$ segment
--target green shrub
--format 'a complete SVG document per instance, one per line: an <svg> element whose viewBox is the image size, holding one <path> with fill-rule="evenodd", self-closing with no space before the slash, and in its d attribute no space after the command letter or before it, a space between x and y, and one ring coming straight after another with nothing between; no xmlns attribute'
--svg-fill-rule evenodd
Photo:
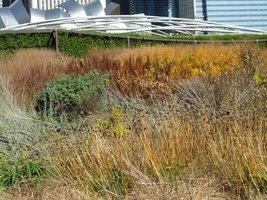
<svg viewBox="0 0 267 200"><path fill-rule="evenodd" d="M82 58L87 52L97 47L102 48L127 48L127 36L134 37L138 37L139 39L131 38L131 47L139 47L145 45L173 44L176 43L162 40L148 40L152 38L165 39L192 40L222 40L231 42L234 40L249 40L266 39L267 35L245 35L241 34L237 35L201 35L197 36L179 35L174 35L166 38L165 36L146 35L138 34L118 34L121 36L125 36L125 38L116 37L116 35L108 35L100 34L95 32L91 32L91 34L77 33L59 31L58 35L59 39L59 50L63 52L73 56ZM48 48L48 42L50 37L50 33L20 33L8 34L2 33L4 34L0 34L0 55L2 54L7 55L5 54L13 53L19 49L26 48ZM258 46L267 47L266 42L259 42ZM192 42L186 42L185 40L184 44L192 44Z"/></svg>
<svg viewBox="0 0 267 200"><path fill-rule="evenodd" d="M47 48L47 44L49 40L50 34L51 33L20 33L8 34L2 33L4 34L0 34L0 54L4 54L4 55L8 54L13 53L20 49L33 48Z"/></svg>
<svg viewBox="0 0 267 200"><path fill-rule="evenodd" d="M50 83L46 85L43 91L38 95L37 100L37 104L36 109L40 112L45 114L56 115L68 114L73 113L71 114L77 113L83 111L83 107L88 109L88 105L98 102L101 94L108 85L108 79L107 75L101 75L98 71L94 70L86 75L64 75Z"/></svg>

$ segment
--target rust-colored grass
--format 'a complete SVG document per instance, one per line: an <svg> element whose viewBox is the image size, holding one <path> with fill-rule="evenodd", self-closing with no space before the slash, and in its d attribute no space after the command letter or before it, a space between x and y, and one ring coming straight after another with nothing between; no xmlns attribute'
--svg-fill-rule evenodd
<svg viewBox="0 0 267 200"><path fill-rule="evenodd" d="M149 97L154 94L168 96L173 92L173 87L177 81L184 79L189 79L198 76L203 76L211 78L218 76L223 72L228 73L240 68L244 65L245 60L252 61L256 65L266 52L266 50L261 50L255 46L245 45L228 45L208 44L210 45L188 46L179 45L175 46L160 46L144 47L133 49L124 49L120 51L112 51L106 50L94 53L88 53L84 60L84 63L81 63L84 68L95 68L104 71L111 71L111 75L112 81L120 91L130 96L140 95L143 97Z"/></svg>
<svg viewBox="0 0 267 200"><path fill-rule="evenodd" d="M21 50L14 55L10 55L5 57L1 57L0 62L0 74L8 79L11 87L14 93L20 101L23 101L28 103L34 101L34 95L41 90L44 85L45 84L58 76L66 73L67 69L67 64L71 59L60 54L56 54L55 52L46 50Z"/></svg>

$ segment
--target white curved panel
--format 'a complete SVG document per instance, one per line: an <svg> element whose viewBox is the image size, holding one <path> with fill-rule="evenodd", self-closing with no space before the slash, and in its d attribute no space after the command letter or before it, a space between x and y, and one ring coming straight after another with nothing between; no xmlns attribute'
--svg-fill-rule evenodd
<svg viewBox="0 0 267 200"><path fill-rule="evenodd" d="M69 15L72 17L86 17L86 14L84 9L83 6L76 2L77 1L72 0L68 0L68 1L62 3L57 6L64 9L69 13Z"/></svg>
<svg viewBox="0 0 267 200"><path fill-rule="evenodd" d="M99 0L102 5L103 8L106 8L106 0Z"/></svg>
<svg viewBox="0 0 267 200"><path fill-rule="evenodd" d="M120 5L116 3L110 2L112 3L109 3L107 7L105 9L105 14L108 15L120 15Z"/></svg>
<svg viewBox="0 0 267 200"><path fill-rule="evenodd" d="M70 16L69 15L61 9L52 9L50 10L46 10L45 13L45 20L58 19L66 18Z"/></svg>
<svg viewBox="0 0 267 200"><path fill-rule="evenodd" d="M189 19L174 18L162 17L151 16L137 15L130 15L126 16L120 15L116 16L110 15L112 16L90 17L78 17L76 18L72 17L61 19L50 20L32 24L19 25L14 27L5 29L6 30L27 30L50 29L65 28L69 30L96 31L100 32L119 33L138 33L160 35L167 35L171 33L177 33L193 35L199 33L228 34L266 34L266 32L261 30L251 29L233 26L211 22Z"/></svg>
<svg viewBox="0 0 267 200"><path fill-rule="evenodd" d="M16 26L19 24L11 11L10 8L3 7L5 8L0 8L0 16L2 21L2 25L4 24L5 27L9 27Z"/></svg>
<svg viewBox="0 0 267 200"><path fill-rule="evenodd" d="M19 24L26 23L30 22L30 17L26 10L22 1L23 0L17 0L9 7L12 13L16 20Z"/></svg>
<svg viewBox="0 0 267 200"><path fill-rule="evenodd" d="M105 16L105 13L104 8L99 0L92 0L92 1L84 5L83 7L85 11L87 16Z"/></svg>
<svg viewBox="0 0 267 200"><path fill-rule="evenodd" d="M0 29L5 28L6 27L1 17L0 18Z"/></svg>
<svg viewBox="0 0 267 200"><path fill-rule="evenodd" d="M31 18L31 22L33 23L34 22L38 22L45 21L45 11L43 10L36 9L32 9L30 10L31 16L30 14Z"/></svg>

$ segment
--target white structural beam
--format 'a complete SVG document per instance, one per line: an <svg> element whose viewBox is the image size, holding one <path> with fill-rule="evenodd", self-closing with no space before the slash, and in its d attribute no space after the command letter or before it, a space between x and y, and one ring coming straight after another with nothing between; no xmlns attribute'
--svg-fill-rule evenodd
<svg viewBox="0 0 267 200"><path fill-rule="evenodd" d="M104 9L106 8L106 0L32 0L31 3L32 8L31 17L29 17L21 0L16 0L14 4L7 8L0 8L0 31L34 30L45 29L62 29L86 31L92 31L114 33L136 33L160 35L167 35L171 33L178 34L187 34L191 35L201 33L224 34L267 34L265 31L240 27L201 20L176 18L152 16L145 16L144 14L134 15L105 15ZM19 12L24 8L25 12ZM110 14L114 14L111 9Z"/></svg>
<svg viewBox="0 0 267 200"><path fill-rule="evenodd" d="M267 32L259 30L233 26L211 22L191 19L172 18L164 17L149 16L139 15L114 15L110 16L103 16L73 17L43 21L41 22L29 23L6 28L0 30L27 30L50 29L62 29L62 27L67 27L68 30L72 30L93 31L115 33L138 33L160 35L168 35L169 33L173 33L186 34L193 35L197 33L227 34L267 34Z"/></svg>

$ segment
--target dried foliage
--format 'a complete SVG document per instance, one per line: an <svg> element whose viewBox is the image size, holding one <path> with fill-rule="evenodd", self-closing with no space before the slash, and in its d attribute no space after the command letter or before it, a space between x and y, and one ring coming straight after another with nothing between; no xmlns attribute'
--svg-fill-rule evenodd
<svg viewBox="0 0 267 200"><path fill-rule="evenodd" d="M110 51L108 50L89 54L85 57L84 62L81 62L82 68L96 68L103 71L112 71L112 81L121 92L130 96L140 96L145 98L149 98L154 95L161 96L170 96L173 92L173 88L178 81L195 77L203 76L211 79L223 73L230 73L237 69L242 68L245 61L244 59L247 59L255 65L259 63L261 57L266 51L260 53L260 49L249 45L212 45L186 46L161 46L145 47L133 49L125 49L119 52L114 50ZM249 57L245 58L245 56L253 56Z"/></svg>
<svg viewBox="0 0 267 200"><path fill-rule="evenodd" d="M18 97L18 100L23 101L27 103L33 102L34 98L34 95L38 93L42 89L45 84L59 76L68 73L67 64L71 59L65 56L60 54L56 54L55 52L46 50L31 50L21 50L14 54L16 55L8 55L0 58L0 74L8 79L15 95Z"/></svg>
<svg viewBox="0 0 267 200"><path fill-rule="evenodd" d="M49 146L43 146L47 160L52 168L52 177L60 182L54 186L42 184L42 189L28 187L20 192L11 192L4 198L47 199L170 199L265 199L267 191L267 147L266 143L267 127L267 69L266 50L254 46L218 45L199 45L201 46L146 47L121 51L115 50L96 50L81 60L69 58L63 55L48 52L26 51L33 58L22 65L26 68L19 75L16 71L25 56L24 52L19 52L13 57L0 60L0 72L8 77L14 91L22 97L34 95L49 81L63 74L84 74L94 68L104 72L110 71L112 87L105 94L106 107L103 111L87 117L84 121L79 121L69 129L58 123L59 128L49 129L45 144L49 141ZM43 59L43 65L38 62Z"/></svg>
<svg viewBox="0 0 267 200"><path fill-rule="evenodd" d="M134 200L144 200L151 199L160 200L193 199L198 200L207 199L216 200L231 199L231 197L217 191L220 188L213 181L205 180L206 179L194 180L193 179L186 182L181 181L176 184L165 184L162 188L158 185L146 185L135 188L133 192L129 194L125 197L119 196L115 196L111 193L107 193L105 197L95 194L97 193L82 192L74 185L67 185L63 183L55 181L51 181L41 186L29 190L29 188L27 187L18 188L17 190L12 190L11 194L1 193L0 199L3 200L65 200L105 200L117 199Z"/></svg>
<svg viewBox="0 0 267 200"><path fill-rule="evenodd" d="M34 96L43 88L45 84L63 74L86 74L92 69L97 69L104 72L111 72L111 81L117 89L125 95L132 97L141 97L147 99L157 96L170 96L177 83L182 80L202 76L212 79L222 73L229 73L237 69L242 68L245 62L253 62L253 65L267 62L265 58L267 51L250 45L226 45L211 44L209 45L187 46L162 46L144 47L133 49L125 49L121 50L115 49L111 50L95 49L86 55L84 59L74 59L61 54L57 54L51 51L41 50L25 50L19 51L13 56L9 56L0 59L0 73L5 76L9 77L11 86L21 102L22 99L28 104L34 102Z"/></svg>
<svg viewBox="0 0 267 200"><path fill-rule="evenodd" d="M135 127L131 127L131 132L126 136L120 138L116 137L106 136L100 132L95 132L92 130L78 139L74 139L69 137L65 137L61 140L53 138L51 141L56 144L54 155L52 162L60 175L60 178L69 184L75 182L85 189L97 192L110 192L117 196L124 196L141 185L162 184L165 182L173 182L180 179L184 180L189 173L196 179L203 178L214 179L216 184L222 185L216 192L226 192L234 194L238 196L250 196L249 192L262 192L266 191L266 168L267 162L266 157L267 149L265 144L266 128L266 117L262 116L257 116L257 120L250 118L246 120L236 120L229 118L219 120L208 116L203 116L194 120L194 123L190 122L185 119L173 117L177 113L171 113L163 118L159 118L156 122L151 121L148 116L139 116L140 121ZM132 120L133 122L138 116L135 115ZM149 196L154 194L146 194Z"/></svg>

